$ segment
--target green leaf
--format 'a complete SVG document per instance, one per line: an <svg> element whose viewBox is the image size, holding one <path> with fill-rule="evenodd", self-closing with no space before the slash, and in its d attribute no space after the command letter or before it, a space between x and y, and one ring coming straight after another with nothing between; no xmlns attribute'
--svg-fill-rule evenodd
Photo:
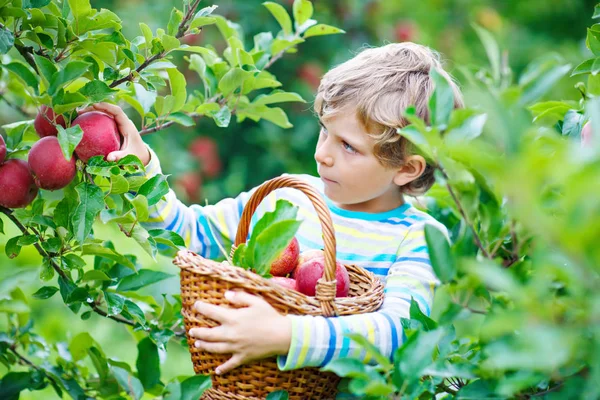
<svg viewBox="0 0 600 400"><path fill-rule="evenodd" d="M439 126L441 130L445 129L449 121L451 113L454 107L454 95L449 82L435 67L430 70L430 75L435 85L435 90L429 101L429 107L431 111L431 121L433 125Z"/></svg>
<svg viewBox="0 0 600 400"><path fill-rule="evenodd" d="M21 392L28 389L32 389L37 386L34 380L33 372L8 372L0 379L0 394L2 394L2 398L8 400L14 400L18 399Z"/></svg>
<svg viewBox="0 0 600 400"><path fill-rule="evenodd" d="M125 305L126 311L134 317L142 326L146 326L146 319L143 311L133 302L129 300L125 300Z"/></svg>
<svg viewBox="0 0 600 400"><path fill-rule="evenodd" d="M310 0L295 0L293 4L293 14L295 22L296 28L304 24L307 20L311 18L313 13L313 6Z"/></svg>
<svg viewBox="0 0 600 400"><path fill-rule="evenodd" d="M195 375L184 380L181 384L181 396L180 400L196 400L200 398L204 392L212 386L212 382L210 376L206 375Z"/></svg>
<svg viewBox="0 0 600 400"><path fill-rule="evenodd" d="M94 255L102 257L119 263L134 271L136 270L135 265L126 257L118 253L114 250L110 248L96 244L85 244L82 248L82 255Z"/></svg>
<svg viewBox="0 0 600 400"><path fill-rule="evenodd" d="M149 48L152 45L153 33L149 26L147 24L143 23L139 23L139 25L145 39L146 46Z"/></svg>
<svg viewBox="0 0 600 400"><path fill-rule="evenodd" d="M34 53L34 58L39 71L46 81L46 83L49 83L52 77L57 71L56 65L45 57L40 56Z"/></svg>
<svg viewBox="0 0 600 400"><path fill-rule="evenodd" d="M290 123L286 114L282 109L277 107L271 108L264 105L256 106L252 105L249 107L238 110L238 116L242 116L247 117L255 121L262 119L269 121L283 128L290 128L294 126Z"/></svg>
<svg viewBox="0 0 600 400"><path fill-rule="evenodd" d="M175 98L175 102L173 108L169 111L174 112L178 111L184 106L187 96L186 85L186 81L184 75L175 68L168 68L167 71L171 88L171 95Z"/></svg>
<svg viewBox="0 0 600 400"><path fill-rule="evenodd" d="M126 178L119 174L117 175L112 175L110 178L111 185L110 189L110 193L113 194L120 194L127 193L129 190L129 183Z"/></svg>
<svg viewBox="0 0 600 400"><path fill-rule="evenodd" d="M566 113L573 108L573 105L560 101L549 101L537 103L529 107L529 110L533 113L534 117L534 122L539 120L546 121L551 124L563 119Z"/></svg>
<svg viewBox="0 0 600 400"><path fill-rule="evenodd" d="M272 2L264 2L263 4L271 13L275 18L281 27L285 35L289 35L292 34L292 22L290 17L284 7L279 4Z"/></svg>
<svg viewBox="0 0 600 400"><path fill-rule="evenodd" d="M144 337L137 345L138 353L136 364L138 375L143 386L146 390L150 390L160 382L161 373L160 368L160 363L157 345L148 337Z"/></svg>
<svg viewBox="0 0 600 400"><path fill-rule="evenodd" d="M320 370L324 371L328 371L332 372L341 377L348 378L368 378L367 370L365 364L361 361L357 359L348 357L340 357L342 358L335 359L329 363Z"/></svg>
<svg viewBox="0 0 600 400"><path fill-rule="evenodd" d="M19 238L18 243L19 246L27 246L38 242L38 237L35 235L24 235Z"/></svg>
<svg viewBox="0 0 600 400"><path fill-rule="evenodd" d="M439 229L431 225L425 225L425 236L432 266L438 278L444 283L453 280L456 274L456 268L455 261L451 253L450 246L446 237Z"/></svg>
<svg viewBox="0 0 600 400"><path fill-rule="evenodd" d="M157 243L159 243L175 247L179 246L180 247L186 247L185 243L183 239L180 235L175 232L169 230L159 229L154 229L147 232L155 239Z"/></svg>
<svg viewBox="0 0 600 400"><path fill-rule="evenodd" d="M213 118L215 122L218 127L228 127L230 123L231 115L231 111L227 105L225 105L217 112L212 115Z"/></svg>
<svg viewBox="0 0 600 400"><path fill-rule="evenodd" d="M58 291L58 287L48 286L43 286L31 296L35 297L33 298L43 299L47 299L51 297Z"/></svg>
<svg viewBox="0 0 600 400"><path fill-rule="evenodd" d="M501 69L500 56L500 50L497 42L493 36L490 32L475 24L472 24L475 31L483 45L489 60L492 71L492 75L496 83L500 80Z"/></svg>
<svg viewBox="0 0 600 400"><path fill-rule="evenodd" d="M181 11L174 7L171 12L169 20L167 27L167 31L168 35L174 36L178 33L179 27L179 26L183 20L183 14Z"/></svg>
<svg viewBox="0 0 600 400"><path fill-rule="evenodd" d="M176 37L168 35L163 35L161 39L161 43L164 50L164 51L169 52L176 49L181 45L180 41Z"/></svg>
<svg viewBox="0 0 600 400"><path fill-rule="evenodd" d="M14 61L7 64L0 64L4 68L15 74L25 85L33 88L36 94L40 93L39 92L39 84L37 76L24 64L18 61Z"/></svg>
<svg viewBox="0 0 600 400"><path fill-rule="evenodd" d="M283 390L277 390L279 391L272 392L267 395L266 400L287 400L289 399L289 395L287 391Z"/></svg>
<svg viewBox="0 0 600 400"><path fill-rule="evenodd" d="M521 105L527 105L537 100L552 88L571 70L571 64L565 65L557 65L544 72L536 79L523 87L523 93L519 103Z"/></svg>
<svg viewBox="0 0 600 400"><path fill-rule="evenodd" d="M270 267L272 263L276 258L287 246L294 237L302 222L303 221L287 220L274 223L264 230L256 239L256 244L254 248L253 263L253 267L260 276L267 276L270 272Z"/></svg>
<svg viewBox="0 0 600 400"><path fill-rule="evenodd" d="M267 230L271 226L278 222L290 220L295 220L297 216L298 208L290 202L286 200L277 200L274 211L264 213L254 226L247 244L249 260L251 262L253 261L254 251L258 236Z"/></svg>
<svg viewBox="0 0 600 400"><path fill-rule="evenodd" d="M234 92L237 88L241 87L245 80L249 78L251 74L241 69L236 67L229 70L221 79L218 84L218 88L225 97L229 95Z"/></svg>
<svg viewBox="0 0 600 400"><path fill-rule="evenodd" d="M50 86L47 92L51 95L54 95L63 87L68 83L78 78L87 72L92 64L86 62L80 61L72 61L67 64L65 68L55 73L50 81Z"/></svg>
<svg viewBox="0 0 600 400"><path fill-rule="evenodd" d="M89 0L68 0L69 6L74 18L77 19L88 16L92 13L92 9Z"/></svg>
<svg viewBox="0 0 600 400"><path fill-rule="evenodd" d="M72 221L75 238L79 243L83 243L90 234L92 230L92 226L96 217L104 207L104 196L102 190L98 187L92 184L85 182L78 184L75 188L79 196L77 208L74 210L71 221Z"/></svg>
<svg viewBox="0 0 600 400"><path fill-rule="evenodd" d="M112 372L120 386L135 400L141 399L144 394L144 388L140 380L124 369L116 366L111 366Z"/></svg>
<svg viewBox="0 0 600 400"><path fill-rule="evenodd" d="M70 341L69 346L69 350L75 362L82 360L88 353L88 349L95 345L96 343L92 336L87 332L82 332L77 335Z"/></svg>
<svg viewBox="0 0 600 400"><path fill-rule="evenodd" d="M85 272L85 273L81 279L83 281L110 281L111 279L106 273L100 270L90 270Z"/></svg>
<svg viewBox="0 0 600 400"><path fill-rule="evenodd" d="M585 121L585 116L582 114L574 110L569 110L564 117L562 128L562 135L572 137L579 140L581 136L581 132Z"/></svg>
<svg viewBox="0 0 600 400"><path fill-rule="evenodd" d="M437 323L422 312L420 308L419 303L411 297L410 312L410 318L419 321L423 326L425 331L429 331L433 330L437 328Z"/></svg>
<svg viewBox="0 0 600 400"><path fill-rule="evenodd" d="M381 353L379 349L365 337L363 335L355 333L346 333L345 335L365 349L366 353L376 361L383 368L387 370L391 369L393 366L389 359Z"/></svg>
<svg viewBox="0 0 600 400"><path fill-rule="evenodd" d="M234 252L232 259L232 261L233 265L244 268L245 269L250 269L252 265L248 265L245 258L247 247L247 243L243 243L238 246Z"/></svg>
<svg viewBox="0 0 600 400"><path fill-rule="evenodd" d="M12 259L18 256L21 250L21 246L17 243L21 237L22 236L17 236L10 239L6 242L5 248L5 252L8 258Z"/></svg>
<svg viewBox="0 0 600 400"><path fill-rule="evenodd" d="M115 293L109 292L104 292L104 297L107 304L107 311L108 315L117 315L121 313L123 309L124 305L125 299L124 297Z"/></svg>
<svg viewBox="0 0 600 400"><path fill-rule="evenodd" d="M58 131L58 135L57 135L61 150L66 160L70 160L72 156L75 149L80 142L83 136L83 131L79 125L72 126L66 129L61 126L57 124L56 127Z"/></svg>
<svg viewBox="0 0 600 400"><path fill-rule="evenodd" d="M405 380L412 382L416 381L421 377L422 371L433 363L433 354L444 332L441 328L436 330L427 332L423 331L415 331L402 346L396 352L394 356L394 368L393 377L394 383L401 388Z"/></svg>
<svg viewBox="0 0 600 400"><path fill-rule="evenodd" d="M275 103L288 102L306 102L300 95L296 93L280 91L276 90L269 94L265 94L257 96L252 102L252 104L257 105L266 105Z"/></svg>
<svg viewBox="0 0 600 400"><path fill-rule="evenodd" d="M169 278L173 276L172 274L168 274L160 271L156 271L147 269L141 269L135 274L129 275L122 279L117 288L117 291L123 292L128 291L135 291L139 289L152 284L163 280Z"/></svg>
<svg viewBox="0 0 600 400"><path fill-rule="evenodd" d="M170 114L166 119L167 121L171 121L175 122L180 125L187 127L195 126L195 122L193 118L186 114L181 112L177 112Z"/></svg>
<svg viewBox="0 0 600 400"><path fill-rule="evenodd" d="M148 201L148 205L151 206L157 203L162 197L168 193L169 187L167 181L167 177L163 175L155 175L143 184L138 191L138 193L146 197Z"/></svg>
<svg viewBox="0 0 600 400"><path fill-rule="evenodd" d="M138 221L143 222L147 220L149 216L148 201L146 197L138 194L131 202L135 209L137 218Z"/></svg>
<svg viewBox="0 0 600 400"><path fill-rule="evenodd" d="M190 25L190 29L198 28L216 23L216 18L212 17L195 17Z"/></svg>
<svg viewBox="0 0 600 400"><path fill-rule="evenodd" d="M83 87L79 90L79 94L80 93L88 98L90 102L94 103L101 102L111 97L112 93L117 93L118 91L110 88L105 82L99 80L95 80L89 82Z"/></svg>
<svg viewBox="0 0 600 400"><path fill-rule="evenodd" d="M456 109L451 115L446 134L444 136L444 142L464 145L465 142L472 140L480 136L487 120L487 114L479 114L473 110L463 109Z"/></svg>
<svg viewBox="0 0 600 400"><path fill-rule="evenodd" d="M21 300L0 299L0 313L19 314L25 314L30 313L31 310L28 304Z"/></svg>
<svg viewBox="0 0 600 400"><path fill-rule="evenodd" d="M14 43L14 37L13 33L9 30L5 28L1 28L0 31L0 54L5 54L13 47Z"/></svg>
<svg viewBox="0 0 600 400"><path fill-rule="evenodd" d="M326 35L337 34L345 33L345 31L341 29L331 26L324 24L318 24L313 26L306 30L303 36L305 39L309 37Z"/></svg>

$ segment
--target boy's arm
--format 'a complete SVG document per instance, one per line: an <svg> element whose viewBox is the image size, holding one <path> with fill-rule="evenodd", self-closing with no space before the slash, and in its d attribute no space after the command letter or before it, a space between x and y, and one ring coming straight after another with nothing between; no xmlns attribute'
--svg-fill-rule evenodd
<svg viewBox="0 0 600 400"><path fill-rule="evenodd" d="M206 258L214 259L222 256L219 246L228 252L235 237L243 209L252 192L244 192L235 198L224 199L214 205L205 206L195 205L187 206L178 200L173 190L169 190L162 200L149 208L149 219L141 224L147 229L164 229L176 232L185 240L186 247ZM146 168L146 178L150 178L161 172L160 164L155 153L150 149L150 161Z"/></svg>
<svg viewBox="0 0 600 400"><path fill-rule="evenodd" d="M412 226L407 234L401 247L396 261L389 269L385 286L384 302L379 310L371 313L329 318L321 317L288 315L292 322L292 335L290 349L287 355L278 357L279 369L288 370L309 366L324 366L334 359L344 357L357 358L365 362L372 361L363 349L345 335L347 333L357 333L363 335L387 357L392 358L396 350L405 340L401 322L402 317L409 318L411 297L415 299L424 313L429 316L433 299L434 289L439 283L432 269L424 234L424 224L420 223Z"/></svg>

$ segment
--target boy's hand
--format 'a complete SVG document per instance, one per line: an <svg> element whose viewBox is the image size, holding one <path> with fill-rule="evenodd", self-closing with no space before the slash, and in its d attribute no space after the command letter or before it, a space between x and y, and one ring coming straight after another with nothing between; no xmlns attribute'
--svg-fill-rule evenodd
<svg viewBox="0 0 600 400"><path fill-rule="evenodd" d="M224 294L231 304L244 307L236 309L218 306L198 301L194 305L197 311L222 324L213 328L192 328L189 332L191 337L196 338L195 347L212 353L227 354L233 354L228 361L216 368L216 373L220 375L248 362L274 355L287 355L290 347L292 326L290 320L278 312L262 298L243 292L235 292L231 291Z"/></svg>
<svg viewBox="0 0 600 400"><path fill-rule="evenodd" d="M123 138L123 143L120 150L109 153L106 158L109 161L117 161L129 154L137 156L146 167L150 160L150 154L148 149L143 141L139 132L134 124L127 116L119 106L103 102L101 103L96 103L84 109L78 111L80 114L91 111L100 111L114 118L118 129Z"/></svg>

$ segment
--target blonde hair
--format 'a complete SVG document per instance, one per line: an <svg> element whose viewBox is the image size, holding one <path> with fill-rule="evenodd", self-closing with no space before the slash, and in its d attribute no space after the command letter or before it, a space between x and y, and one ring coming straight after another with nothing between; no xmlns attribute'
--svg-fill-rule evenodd
<svg viewBox="0 0 600 400"><path fill-rule="evenodd" d="M449 82L454 93L454 108L464 108L462 95L458 87L442 67L439 54L428 47L409 42L402 42L363 50L354 57L327 72L322 79L317 92L314 107L320 118L326 118L349 106L355 108L359 120L375 142L374 153L382 165L393 168L402 166L407 157L414 152L412 144L397 133L397 129L406 126L409 122L402 116L408 106L414 106L418 117L430 124L428 103L434 89L434 83L429 74L432 67L437 69ZM428 164L422 175L418 178L400 188L403 194L415 196L425 193L434 183L434 168Z"/></svg>

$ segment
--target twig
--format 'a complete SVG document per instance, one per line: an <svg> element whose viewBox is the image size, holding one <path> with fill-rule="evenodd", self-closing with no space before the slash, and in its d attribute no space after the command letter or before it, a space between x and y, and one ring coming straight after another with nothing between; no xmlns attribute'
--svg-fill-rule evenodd
<svg viewBox="0 0 600 400"><path fill-rule="evenodd" d="M469 219L460 201L449 183L449 178L446 172L442 167L438 165L438 169L442 174L446 182L446 187L458 208L459 212L467 224L471 229L474 235L475 240L477 245L485 256L487 259L491 258L486 248L484 247L480 237L473 224Z"/></svg>
<svg viewBox="0 0 600 400"><path fill-rule="evenodd" d="M129 81L133 81L134 73L139 73L155 61L162 58L167 54L163 51L145 60L141 65L136 68L134 72L131 72L129 74L122 78L112 82L109 86L111 88L118 86L123 83ZM190 20L193 16L195 10L197 6L201 0L195 0L194 3L187 12L179 26L176 38L180 38L184 35L188 28L188 24Z"/></svg>
<svg viewBox="0 0 600 400"><path fill-rule="evenodd" d="M5 97L3 92L0 92L0 100L4 101L6 104L23 115L24 116L29 118L33 117L33 115L27 112L24 108L17 105L13 103Z"/></svg>

